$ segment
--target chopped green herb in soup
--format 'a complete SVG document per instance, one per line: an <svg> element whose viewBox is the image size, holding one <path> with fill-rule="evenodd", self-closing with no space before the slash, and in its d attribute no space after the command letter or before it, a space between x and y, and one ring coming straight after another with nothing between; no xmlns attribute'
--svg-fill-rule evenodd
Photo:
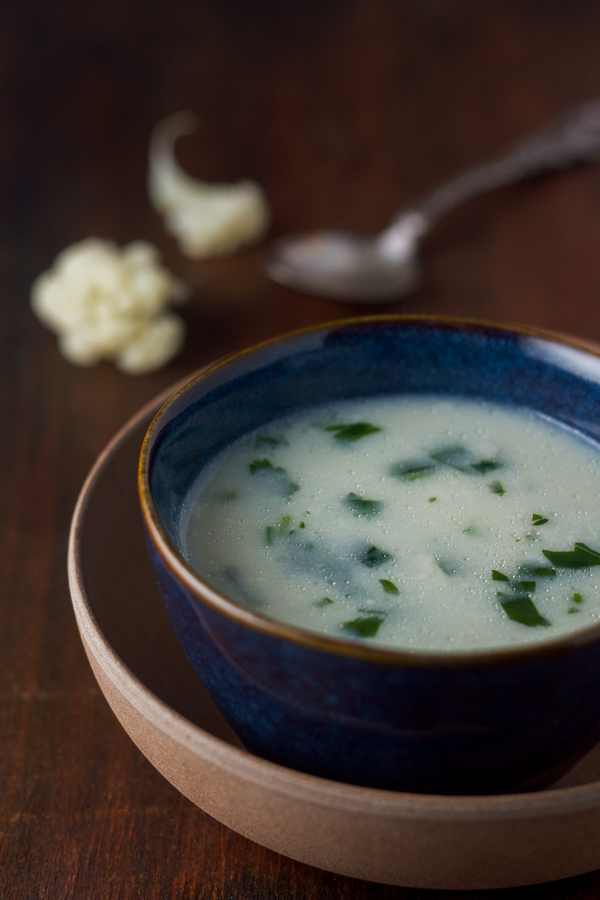
<svg viewBox="0 0 600 900"><path fill-rule="evenodd" d="M334 404L273 422L237 441L201 472L189 495L181 521L182 539L190 565L202 578L234 600L272 618L345 640L409 650L462 651L547 641L600 621L600 447L534 413L484 402L426 397L392 397Z"/></svg>

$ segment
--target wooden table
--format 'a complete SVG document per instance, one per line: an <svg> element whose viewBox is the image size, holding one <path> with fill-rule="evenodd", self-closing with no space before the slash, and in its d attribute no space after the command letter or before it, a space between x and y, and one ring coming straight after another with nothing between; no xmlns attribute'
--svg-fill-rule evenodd
<svg viewBox="0 0 600 900"><path fill-rule="evenodd" d="M149 205L144 182L149 131L162 116L189 107L202 117L198 133L180 142L179 157L193 175L219 181L252 176L264 186L274 211L273 235L332 225L373 232L384 226L393 212L457 171L490 155L564 108L600 92L600 5L584 0L301 0L119 0L8 2L0 5L0 268L2 279L0 322L2 388L0 608L0 898L12 898L289 900L332 897L413 899L444 894L365 883L312 869L267 851L225 828L187 801L151 767L120 727L95 683L79 639L69 599L65 559L70 516L84 476L109 438L143 403L181 376L220 355L293 328L371 311L364 307L311 298L271 284L258 268L262 247L204 265L184 259ZM589 165L538 179L471 202L444 220L424 246L425 281L417 293L382 310L451 314L536 325L600 340L600 166ZM160 248L169 267L194 285L194 295L183 312L189 328L185 351L173 364L153 375L127 378L107 362L91 369L72 366L60 357L55 338L31 315L29 285L63 247L91 234L116 240L149 239ZM493 897L593 898L600 893L599 873L549 885L500 892Z"/></svg>

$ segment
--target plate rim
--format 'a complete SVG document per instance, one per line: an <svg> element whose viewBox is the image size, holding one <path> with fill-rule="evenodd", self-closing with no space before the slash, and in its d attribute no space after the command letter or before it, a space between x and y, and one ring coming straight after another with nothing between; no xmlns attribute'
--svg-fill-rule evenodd
<svg viewBox="0 0 600 900"><path fill-rule="evenodd" d="M117 676L120 692L143 716L190 751L212 761L217 757L220 765L233 772L243 769L246 777L260 784L277 782L279 789L293 796L310 797L317 804L351 810L378 811L383 815L436 820L456 820L467 821L548 816L600 807L600 781L528 793L474 796L440 795L390 791L347 784L296 771L260 758L227 742L190 721L171 707L141 681L112 647L102 630L87 595L82 572L82 541L83 527L93 494L111 460L130 436L147 418L149 423L152 417L175 392L207 367L202 367L162 391L129 418L102 450L85 479L77 500L70 527L67 565L70 591L77 623L82 639L94 651L95 659L112 683Z"/></svg>

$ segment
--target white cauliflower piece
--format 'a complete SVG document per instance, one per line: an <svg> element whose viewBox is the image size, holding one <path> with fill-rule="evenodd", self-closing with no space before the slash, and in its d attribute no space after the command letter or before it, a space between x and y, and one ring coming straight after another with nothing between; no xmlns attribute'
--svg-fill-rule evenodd
<svg viewBox="0 0 600 900"><path fill-rule="evenodd" d="M141 374L159 368L179 352L183 344L185 329L183 320L176 314L166 311L171 303L184 299L187 292L185 285L174 277L160 264L158 251L150 244L140 241L133 242L121 249L113 242L96 238L88 238L69 247L59 254L52 267L37 278L32 287L31 299L33 310L44 324L57 333L61 351L68 360L78 365L92 365L101 360L113 360L120 369L131 374Z"/></svg>
<svg viewBox="0 0 600 900"><path fill-rule="evenodd" d="M267 230L270 220L270 211L262 189L253 181L245 180L232 184L207 183L190 177L178 164L174 155L174 147L177 137L194 132L197 120L190 112L181 112L160 121L153 131L150 144L148 189L151 201L158 212L165 216L165 227L178 241L183 253L192 258L205 258L229 254L241 247L260 240Z"/></svg>
<svg viewBox="0 0 600 900"><path fill-rule="evenodd" d="M145 328L138 333L137 337L127 343L115 358L115 362L121 370L130 374L142 374L160 368L179 352L184 340L185 328L182 318L171 312L167 312L148 322Z"/></svg>

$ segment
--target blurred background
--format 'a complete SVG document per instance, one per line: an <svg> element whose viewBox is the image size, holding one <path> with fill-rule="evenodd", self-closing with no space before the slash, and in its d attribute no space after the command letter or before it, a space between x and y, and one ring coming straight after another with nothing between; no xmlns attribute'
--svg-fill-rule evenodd
<svg viewBox="0 0 600 900"><path fill-rule="evenodd" d="M424 282L412 295L378 309L306 296L268 281L260 265L270 239L326 226L376 233L401 208L467 167L483 161L575 104L600 95L600 5L594 0L211 0L0 0L0 386L4 431L0 459L0 898L219 898L253 900L329 897L425 899L425 891L372 885L313 870L250 843L196 809L155 772L121 729L93 679L79 639L69 600L65 560L70 516L86 472L111 436L139 407L173 382L218 357L288 330L352 315L382 312L436 313L531 325L600 341L600 165L590 164L535 179L473 200L446 217L423 245ZM159 249L168 268L192 286L191 298L180 310L188 329L184 352L163 370L133 378L106 362L84 369L62 359L54 336L31 314L30 285L67 245L93 235L117 241L148 240ZM274 214L268 239L230 257L200 262L185 258L150 204L146 185L149 136L159 119L186 108L199 115L198 130L177 143L177 156L190 176L227 183L248 176L262 185ZM566 898L598 896L600 877L592 875L541 887L496 893L495 897Z"/></svg>
<svg viewBox="0 0 600 900"><path fill-rule="evenodd" d="M2 6L2 104L4 108L2 218L4 253L24 298L33 279L65 245L92 234L123 242L142 237L159 246L170 268L199 287L186 315L191 333L181 371L230 348L222 338L233 309L246 320L249 342L263 336L264 322L276 303L277 328L293 327L314 316L313 303L271 286L258 269L259 250L205 266L186 262L149 205L146 188L146 162L150 130L164 115L187 108L201 119L196 133L178 142L178 157L191 175L225 182L248 176L262 184L274 212L272 236L332 225L371 233L384 227L396 210L463 169L490 156L569 106L598 93L600 10L594 0L404 0L395 3L384 0L257 0L205 0L75 4L41 1ZM599 284L582 272L582 261L598 253L598 168L591 167L558 177L539 179L473 202L442 222L425 247L427 279L419 293L401 303L401 310L490 316L575 330L579 304L590 302ZM348 312L331 305L328 316Z"/></svg>

